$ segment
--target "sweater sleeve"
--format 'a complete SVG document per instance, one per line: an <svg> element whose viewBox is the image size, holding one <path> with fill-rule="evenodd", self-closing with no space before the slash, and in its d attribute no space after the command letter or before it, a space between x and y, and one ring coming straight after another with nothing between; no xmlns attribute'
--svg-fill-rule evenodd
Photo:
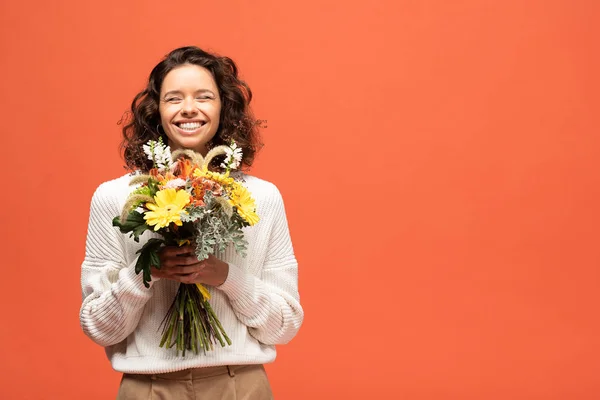
<svg viewBox="0 0 600 400"><path fill-rule="evenodd" d="M226 294L238 319L247 326L251 335L259 341L268 345L284 344L290 341L297 333L303 321L304 313L299 301L298 284L298 265L293 250L283 201L279 192L276 188L272 206L274 210L273 226L270 233L265 261L260 278L232 264L229 264L229 274L225 282L218 288Z"/></svg>
<svg viewBox="0 0 600 400"><path fill-rule="evenodd" d="M127 265L124 250L124 236L112 224L112 219L120 213L117 196L104 183L96 191L92 197L86 244L86 255L81 267L82 305L80 311L80 323L84 333L99 345L110 346L123 341L135 328L139 321L145 304L151 297L154 290L144 287L141 274L136 276L134 268L136 260Z"/></svg>

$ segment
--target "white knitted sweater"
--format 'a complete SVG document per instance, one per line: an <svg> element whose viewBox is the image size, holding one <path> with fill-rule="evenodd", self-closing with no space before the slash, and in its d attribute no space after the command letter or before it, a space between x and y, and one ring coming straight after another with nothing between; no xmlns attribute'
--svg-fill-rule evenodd
<svg viewBox="0 0 600 400"><path fill-rule="evenodd" d="M159 327L176 294L179 283L170 280L153 278L150 288L144 287L141 274L135 275L136 253L149 238L158 236L152 232L145 232L138 243L112 226L112 219L119 214L131 189L129 185L130 174L100 185L92 197L85 256L82 266L81 277L83 300L80 312L80 321L83 331L94 341L105 348L114 370L127 373L162 373L191 368L223 365L268 363L275 359L276 353L274 345L288 343L295 335L303 322L303 311L299 302L297 264L291 242L282 198L277 188L272 183L244 174L245 185L255 198L260 222L252 227L244 228L249 245L246 257L240 257L232 247L218 257L229 263L229 274L222 286L208 288L212 296L210 302L232 342L231 346L221 347L218 343L214 350L196 355L190 351L184 356L177 356L174 348L168 349L159 347L162 332Z"/></svg>

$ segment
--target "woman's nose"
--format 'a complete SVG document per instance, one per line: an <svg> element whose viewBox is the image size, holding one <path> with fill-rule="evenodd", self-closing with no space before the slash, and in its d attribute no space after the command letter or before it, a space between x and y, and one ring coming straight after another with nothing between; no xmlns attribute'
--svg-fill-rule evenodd
<svg viewBox="0 0 600 400"><path fill-rule="evenodd" d="M181 112L184 114L193 114L197 112L195 104L195 101L192 99L185 99L182 104L182 107Z"/></svg>

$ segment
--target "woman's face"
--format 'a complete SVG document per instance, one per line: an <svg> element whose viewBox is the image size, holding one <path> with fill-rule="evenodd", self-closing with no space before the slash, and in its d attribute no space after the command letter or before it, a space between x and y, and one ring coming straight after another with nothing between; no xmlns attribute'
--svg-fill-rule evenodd
<svg viewBox="0 0 600 400"><path fill-rule="evenodd" d="M212 74L206 69L197 65L185 64L170 71L165 77L162 83L159 108L162 126L168 138L171 150L184 149L191 149L204 155L207 151L206 145L214 136L219 126L221 103L217 86Z"/></svg>

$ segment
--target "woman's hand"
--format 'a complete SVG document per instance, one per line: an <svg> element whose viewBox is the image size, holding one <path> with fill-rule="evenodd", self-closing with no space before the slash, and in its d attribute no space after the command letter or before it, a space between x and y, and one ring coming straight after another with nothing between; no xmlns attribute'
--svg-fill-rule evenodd
<svg viewBox="0 0 600 400"><path fill-rule="evenodd" d="M200 283L214 286L218 286L225 282L229 271L229 265L212 255L202 261L197 260L194 246L165 246L159 252L159 256L161 264L159 269L153 267L152 272L153 276L176 281L187 284Z"/></svg>

